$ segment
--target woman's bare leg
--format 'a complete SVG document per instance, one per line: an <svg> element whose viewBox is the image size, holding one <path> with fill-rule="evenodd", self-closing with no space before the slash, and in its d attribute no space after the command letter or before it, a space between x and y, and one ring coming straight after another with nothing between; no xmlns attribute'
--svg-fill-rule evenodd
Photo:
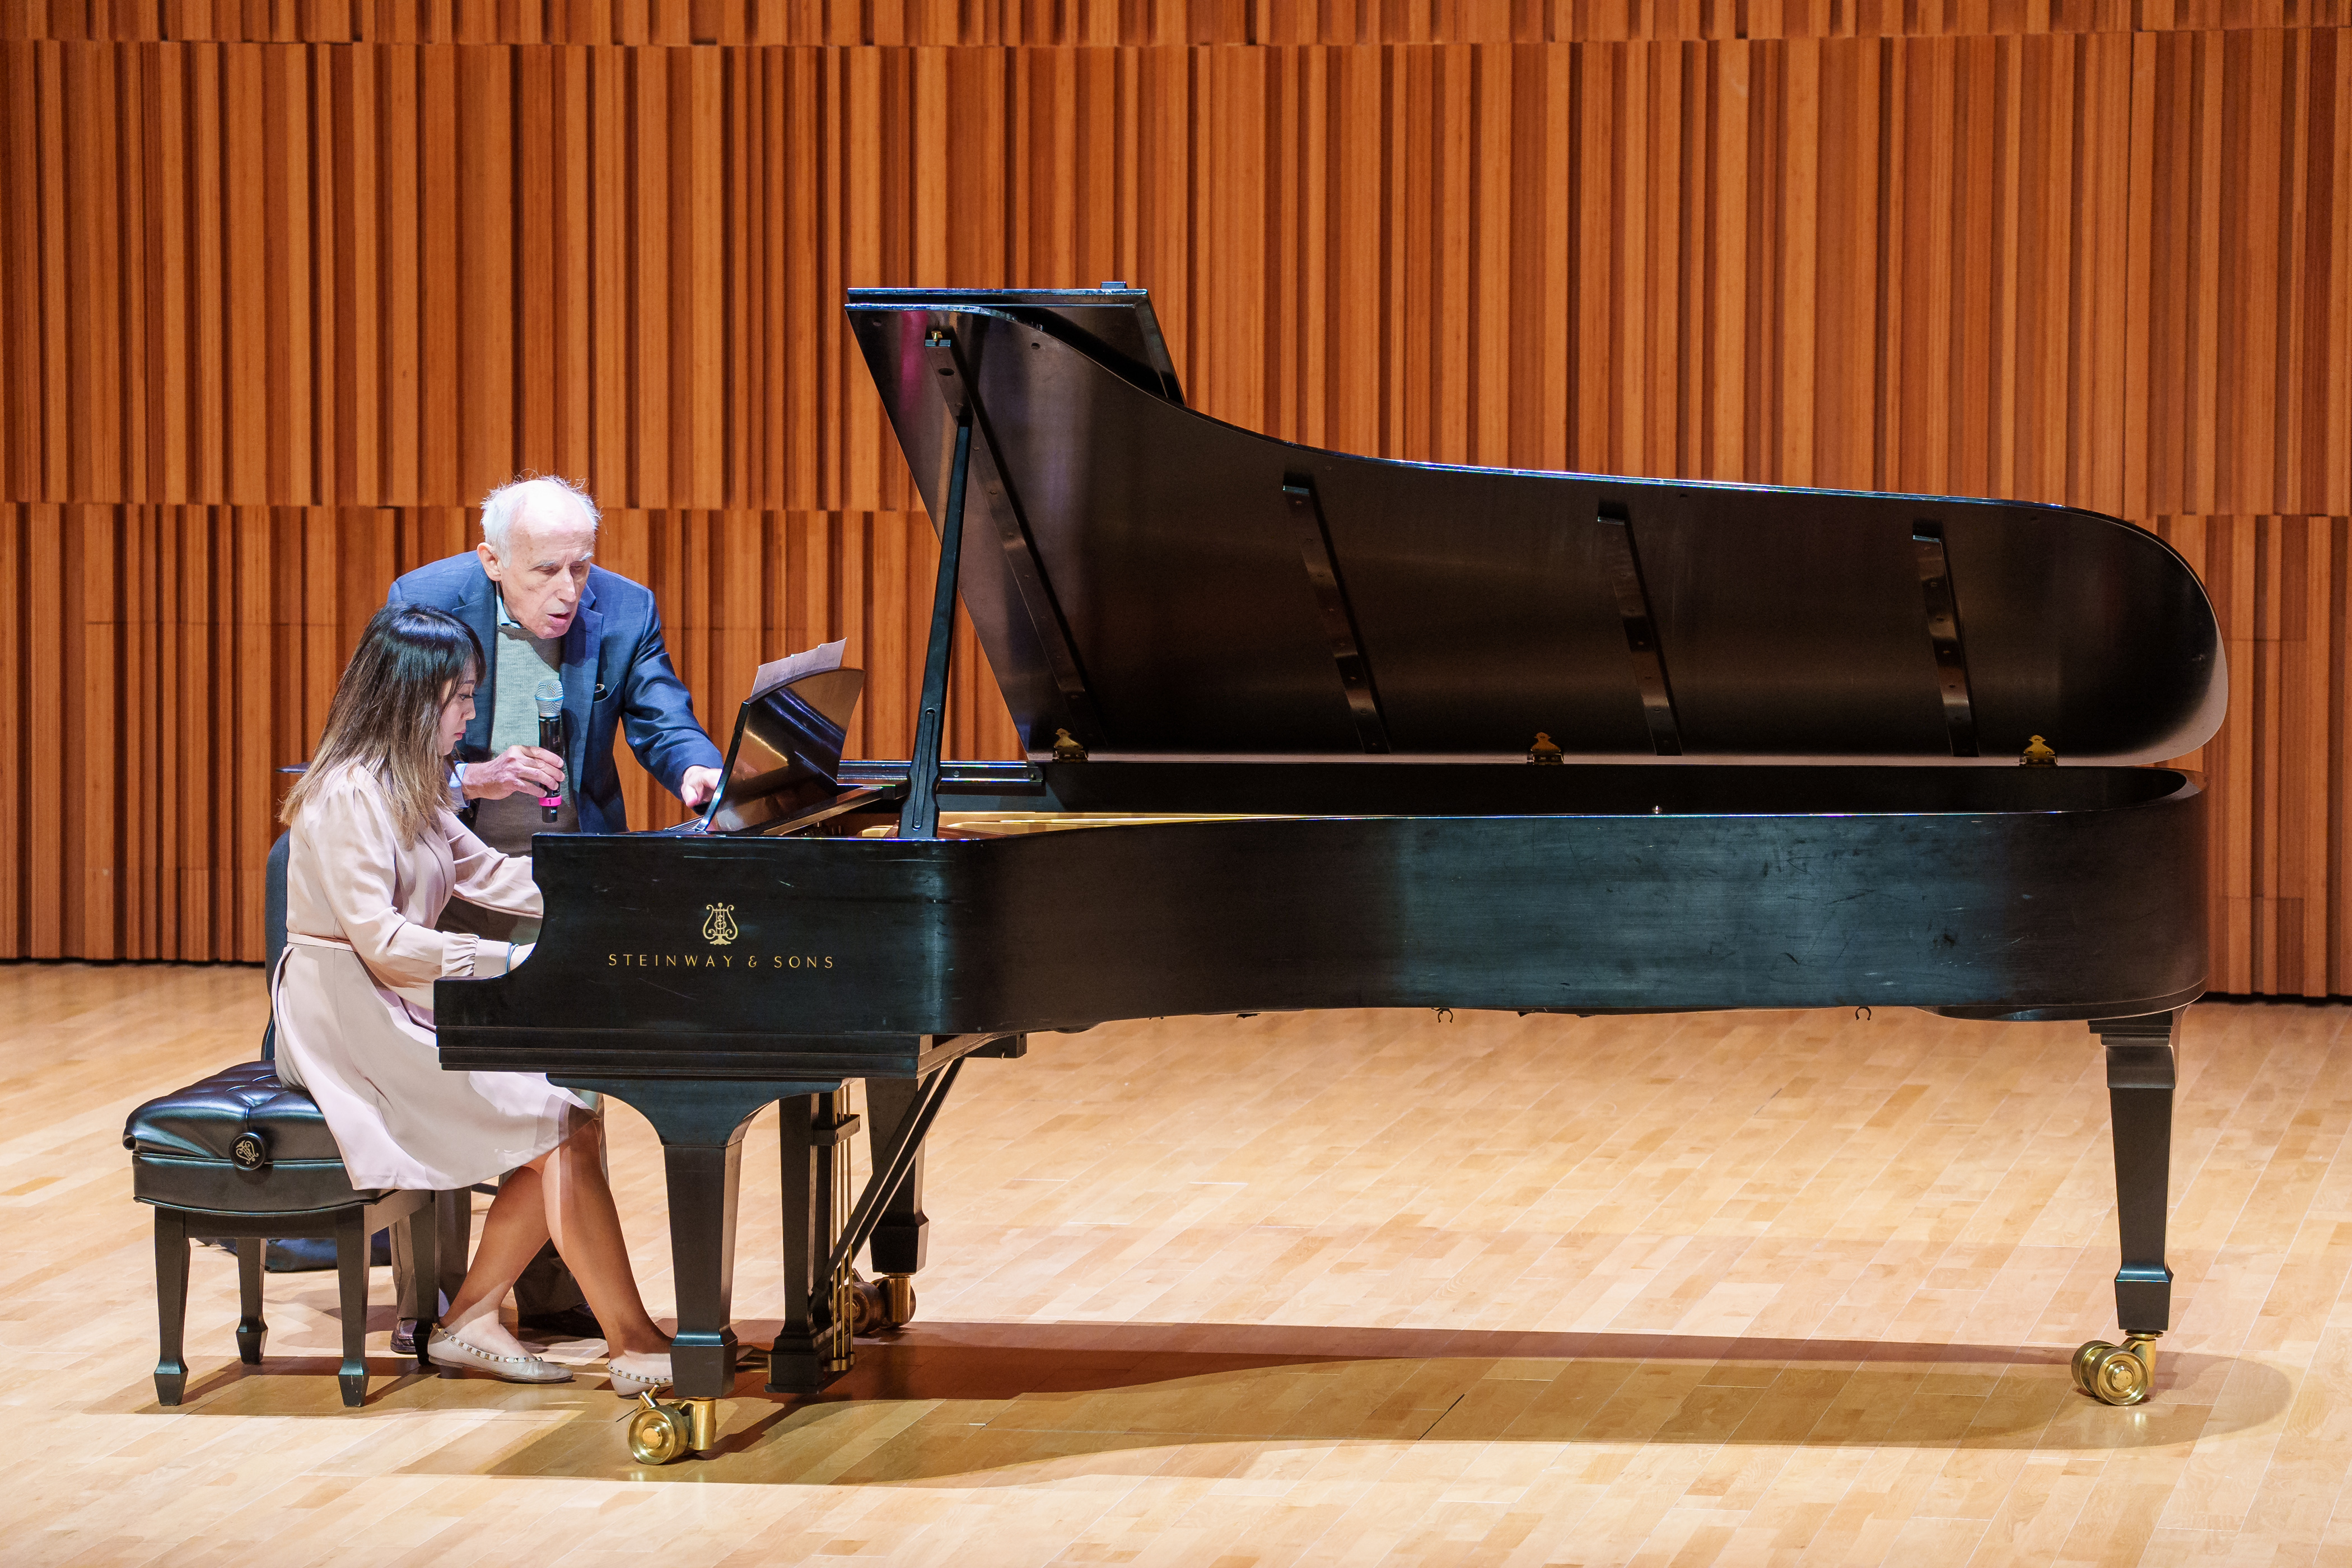
<svg viewBox="0 0 2352 1568"><path fill-rule="evenodd" d="M492 1203L470 1267L442 1326L452 1335L492 1355L531 1354L501 1322L499 1310L523 1268L551 1237L604 1330L611 1355L667 1352L668 1342L646 1312L626 1253L617 1213L603 1167L601 1122L590 1120L564 1144L509 1174Z"/></svg>
<svg viewBox="0 0 2352 1568"><path fill-rule="evenodd" d="M546 1156L540 1181L545 1228L604 1331L609 1355L667 1353L670 1342L646 1314L632 1269L615 1205L604 1168L601 1120L589 1120L573 1137Z"/></svg>
<svg viewBox="0 0 2352 1568"><path fill-rule="evenodd" d="M457 1296L453 1300L442 1326L456 1338L494 1355L527 1355L530 1353L499 1321L499 1309L520 1273L548 1239L543 1168L551 1156L543 1156L513 1172L500 1187L486 1216L482 1235Z"/></svg>

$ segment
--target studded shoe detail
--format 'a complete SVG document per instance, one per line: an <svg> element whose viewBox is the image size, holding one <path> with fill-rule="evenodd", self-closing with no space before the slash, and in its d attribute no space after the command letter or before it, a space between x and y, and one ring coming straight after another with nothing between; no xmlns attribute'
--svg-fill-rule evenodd
<svg viewBox="0 0 2352 1568"><path fill-rule="evenodd" d="M670 1356L664 1352L656 1355L626 1355L608 1360L608 1375L614 1393L626 1399L667 1388L671 1383ZM624 1363L636 1363L635 1370Z"/></svg>
<svg viewBox="0 0 2352 1568"><path fill-rule="evenodd" d="M533 1355L495 1355L457 1339L446 1331L436 1328L426 1345L425 1358L436 1365L449 1371L480 1371L505 1381L524 1384L557 1384L572 1381L572 1370Z"/></svg>

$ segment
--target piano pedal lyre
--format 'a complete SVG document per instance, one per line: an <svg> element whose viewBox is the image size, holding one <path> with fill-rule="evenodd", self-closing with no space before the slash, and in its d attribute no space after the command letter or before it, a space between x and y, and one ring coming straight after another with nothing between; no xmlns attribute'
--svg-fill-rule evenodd
<svg viewBox="0 0 2352 1568"><path fill-rule="evenodd" d="M631 1455L640 1463L657 1466L670 1463L689 1450L703 1452L716 1447L719 1425L718 1402L715 1398L688 1398L666 1405L656 1401L649 1391L639 1394L640 1407L632 1413L626 1431Z"/></svg>
<svg viewBox="0 0 2352 1568"><path fill-rule="evenodd" d="M2126 1334L2121 1346L2102 1341L2088 1342L2077 1349L2072 1362L2073 1380L2078 1390L2110 1405L2132 1405L2145 1401L2151 1388L2155 1371L2155 1343L2158 1334Z"/></svg>

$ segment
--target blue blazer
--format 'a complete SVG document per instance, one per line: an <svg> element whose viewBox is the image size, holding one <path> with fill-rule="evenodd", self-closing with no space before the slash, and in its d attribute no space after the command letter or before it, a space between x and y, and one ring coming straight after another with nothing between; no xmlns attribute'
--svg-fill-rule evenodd
<svg viewBox="0 0 2352 1568"><path fill-rule="evenodd" d="M625 724L628 742L639 763L665 787L677 794L685 770L692 766L722 767L723 757L694 716L691 698L668 659L656 601L649 589L593 564L577 612L562 643L562 671L567 727L567 767L583 833L625 832L625 816L613 751L616 731ZM446 610L472 627L489 664L479 683L476 715L460 745L461 761L487 760L495 695L498 591L472 551L425 565L395 580L386 603Z"/></svg>

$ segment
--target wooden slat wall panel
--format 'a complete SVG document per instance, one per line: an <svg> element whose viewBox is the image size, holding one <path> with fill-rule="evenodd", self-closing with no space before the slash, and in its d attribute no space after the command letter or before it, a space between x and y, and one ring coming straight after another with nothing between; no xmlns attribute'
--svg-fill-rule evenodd
<svg viewBox="0 0 2352 1568"><path fill-rule="evenodd" d="M349 642L394 573L467 544L468 505L523 469L582 478L607 509L606 562L655 586L680 668L714 728L761 656L842 635L870 676L856 748L904 752L933 540L840 320L849 284L1149 285L1193 403L1223 418L1315 445L1412 458L2065 500L2136 519L2173 539L2211 584L2231 639L2236 708L2213 744L2215 984L2232 991L2352 992L2352 909L2345 905L2347 517L2352 517L2352 0L850 0L494 4L488 0L41 0L0 11L0 733L14 742L0 773L0 956L252 957L277 764L306 754ZM1018 742L964 629L951 738L962 754L1010 755ZM673 821L677 808L624 762L634 820Z"/></svg>
<svg viewBox="0 0 2352 1568"><path fill-rule="evenodd" d="M912 498L868 385L840 336L845 282L1148 283L1200 406L1312 444L1410 458L2061 500L2122 514L2334 515L2352 509L2352 49L2335 29L1821 40L1137 50L0 44L12 92L0 128L8 202L0 216L0 498L264 505L462 505L520 469L582 476L607 506L766 510L904 510Z"/></svg>
<svg viewBox="0 0 2352 1568"><path fill-rule="evenodd" d="M0 771L0 848L11 875L0 888L0 956L205 960L256 957L261 950L258 875L281 795L277 765L307 755L350 647L394 575L466 547L478 515L461 508L343 508L4 503L0 517L0 719L13 742ZM842 636L869 680L851 753L903 755L920 670L914 627L927 603L936 542L922 514L620 510L606 514L604 560L656 589L673 655L707 724L724 733L733 716L709 694L738 698L764 657ZM1017 755L1018 742L966 624L949 729L954 755ZM621 750L632 823L667 826L684 814Z"/></svg>
<svg viewBox="0 0 2352 1568"><path fill-rule="evenodd" d="M1225 45L1615 42L1656 39L1757 39L2206 31L2352 24L2346 0L19 0L0 16L0 37L233 42L677 46L1164 47Z"/></svg>
<svg viewBox="0 0 2352 1568"><path fill-rule="evenodd" d="M2317 996L2352 993L2352 923L2344 913L2347 874L2346 722L2352 685L2352 526L2344 516L2168 516L2156 520L2156 529L2201 572L2223 620L2231 679L2231 715L2222 732L2185 763L2203 770L2213 796L2214 834L2210 847L2215 990Z"/></svg>

